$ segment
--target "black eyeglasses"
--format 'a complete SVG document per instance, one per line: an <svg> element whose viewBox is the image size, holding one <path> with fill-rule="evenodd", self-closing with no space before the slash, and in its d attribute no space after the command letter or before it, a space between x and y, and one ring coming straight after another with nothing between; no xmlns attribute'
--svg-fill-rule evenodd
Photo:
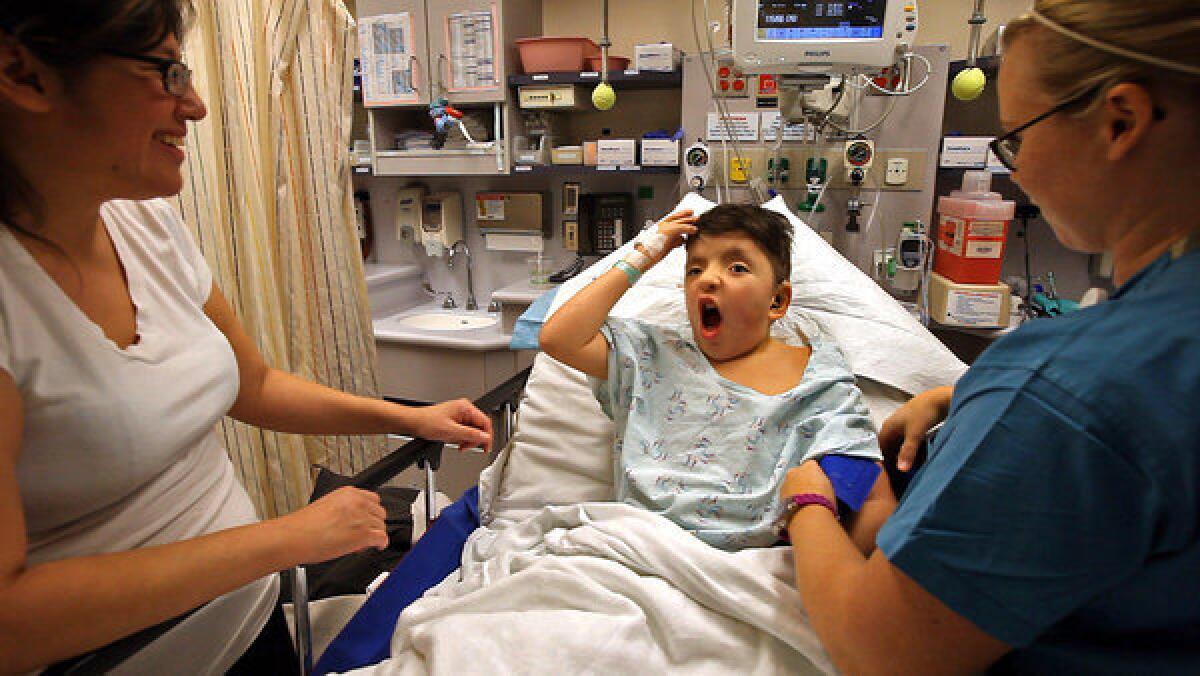
<svg viewBox="0 0 1200 676"><path fill-rule="evenodd" d="M1022 140L1020 134L1024 131L1058 113L1068 109L1090 98L1100 91L1101 87L1097 86L1089 89L1059 104L1051 109L995 139L988 146L1003 165L1010 171L1016 171L1016 158L1019 152Z"/></svg>
<svg viewBox="0 0 1200 676"><path fill-rule="evenodd" d="M183 62L173 59L154 57L146 55L134 54L111 50L106 50L105 53L115 57L133 60L151 64L157 67L162 76L164 89L169 93L177 97L182 98L188 95L193 73L191 69Z"/></svg>
<svg viewBox="0 0 1200 676"><path fill-rule="evenodd" d="M1019 152L1022 140L1020 133L1056 114L1079 104L1091 98L1102 90L1105 86L1099 85L1070 98L1044 113L1023 124L992 141L989 146L992 151L1003 165L1010 171L1016 171L1016 158ZM1152 112L1154 120L1160 121L1166 118L1166 111L1156 105Z"/></svg>

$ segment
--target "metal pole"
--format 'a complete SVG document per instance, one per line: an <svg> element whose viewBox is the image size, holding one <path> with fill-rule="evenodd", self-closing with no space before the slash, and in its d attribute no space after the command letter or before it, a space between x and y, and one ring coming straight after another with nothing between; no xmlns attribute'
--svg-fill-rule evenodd
<svg viewBox="0 0 1200 676"><path fill-rule="evenodd" d="M976 0L974 11L968 22L970 28L967 67L975 67L979 52L980 40L983 25L986 23L987 19L984 13L985 0Z"/></svg>

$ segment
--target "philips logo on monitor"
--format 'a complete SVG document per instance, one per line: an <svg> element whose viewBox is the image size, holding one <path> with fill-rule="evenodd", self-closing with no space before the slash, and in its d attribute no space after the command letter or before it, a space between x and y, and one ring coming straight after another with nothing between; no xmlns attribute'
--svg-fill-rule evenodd
<svg viewBox="0 0 1200 676"><path fill-rule="evenodd" d="M829 57L832 55L830 50L806 50L803 54L807 57Z"/></svg>

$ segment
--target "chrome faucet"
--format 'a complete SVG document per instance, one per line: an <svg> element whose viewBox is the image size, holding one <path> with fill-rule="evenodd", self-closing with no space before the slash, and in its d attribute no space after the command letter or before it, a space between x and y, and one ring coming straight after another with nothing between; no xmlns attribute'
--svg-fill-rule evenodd
<svg viewBox="0 0 1200 676"><path fill-rule="evenodd" d="M456 255L461 251L466 257L467 281L467 295L466 310L471 311L477 311L478 307L474 293L473 285L472 266L472 259L469 249L464 240L458 240L451 246L449 255L447 259L447 264L449 268L453 268Z"/></svg>

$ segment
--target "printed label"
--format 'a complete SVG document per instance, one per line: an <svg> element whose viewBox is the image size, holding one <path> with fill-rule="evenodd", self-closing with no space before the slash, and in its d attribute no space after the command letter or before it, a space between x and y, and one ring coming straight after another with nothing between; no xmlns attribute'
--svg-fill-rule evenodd
<svg viewBox="0 0 1200 676"><path fill-rule="evenodd" d="M505 201L502 196L486 195L481 194L477 196L477 220L498 221L504 220L505 216Z"/></svg>
<svg viewBox="0 0 1200 676"><path fill-rule="evenodd" d="M1004 238L1006 222L1002 221L971 221L969 225L969 236L983 238Z"/></svg>
<svg viewBox="0 0 1200 676"><path fill-rule="evenodd" d="M1003 251L1003 241L989 240L972 240L967 242L965 257L979 259L998 259L1002 257Z"/></svg>
<svg viewBox="0 0 1200 676"><path fill-rule="evenodd" d="M720 140L758 141L760 133L760 120L759 113L731 113L725 117L714 113L707 113L706 137L709 141Z"/></svg>
<svg viewBox="0 0 1200 676"><path fill-rule="evenodd" d="M942 216L938 227L938 245L940 249L961 257L963 253L964 220L948 216Z"/></svg>
<svg viewBox="0 0 1200 676"><path fill-rule="evenodd" d="M959 291L952 290L948 292L946 313L948 318L958 324L968 326L993 327L1000 325L1000 312L1002 308L1003 298L1001 292Z"/></svg>

